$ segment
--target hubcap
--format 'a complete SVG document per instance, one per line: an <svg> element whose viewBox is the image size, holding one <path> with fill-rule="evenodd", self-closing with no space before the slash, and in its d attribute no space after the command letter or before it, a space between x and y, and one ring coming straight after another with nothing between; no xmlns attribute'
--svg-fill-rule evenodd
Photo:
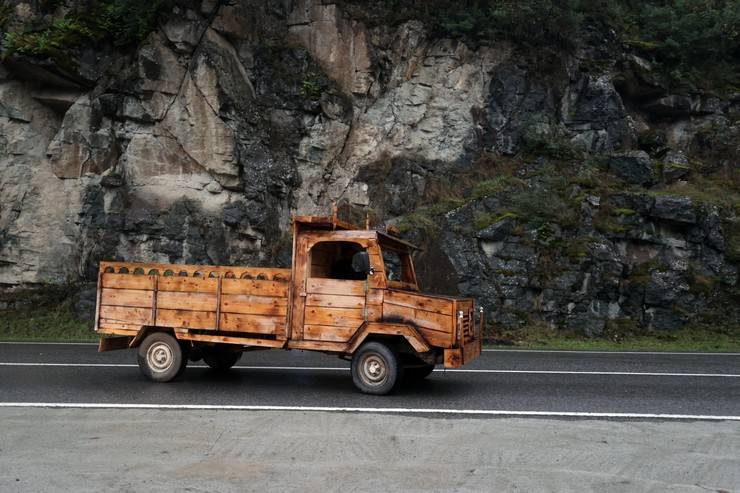
<svg viewBox="0 0 740 493"><path fill-rule="evenodd" d="M174 358L173 355L172 350L166 343L158 342L149 347L147 354L147 363L152 370L156 372L163 372L167 370L172 366Z"/></svg>
<svg viewBox="0 0 740 493"><path fill-rule="evenodd" d="M386 380L388 373L388 366L386 361L379 354L368 354L362 358L361 365L360 364L362 378L368 385L380 385Z"/></svg>

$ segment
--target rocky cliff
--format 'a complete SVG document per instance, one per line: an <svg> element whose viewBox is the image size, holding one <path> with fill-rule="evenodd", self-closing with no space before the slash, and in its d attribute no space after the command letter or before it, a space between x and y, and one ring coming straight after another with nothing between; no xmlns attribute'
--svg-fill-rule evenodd
<svg viewBox="0 0 740 493"><path fill-rule="evenodd" d="M368 208L378 223L397 223L406 236L424 245L421 274L426 289L476 296L497 322L511 327L539 322L592 334L623 328L674 329L692 321L736 316L740 251L739 93L674 88L655 68L656 61L604 26L582 21L565 48L545 50L504 36L478 37L442 29L411 8L389 22L393 2L264 1L132 2L134 10L114 2L4 1L0 16L4 37L0 84L0 283L6 287L94 280L99 259L231 264L287 264L290 214L325 212L334 200Z"/></svg>

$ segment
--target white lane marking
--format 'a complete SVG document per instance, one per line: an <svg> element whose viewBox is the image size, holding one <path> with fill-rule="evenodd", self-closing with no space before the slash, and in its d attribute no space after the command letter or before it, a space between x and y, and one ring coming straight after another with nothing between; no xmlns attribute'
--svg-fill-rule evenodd
<svg viewBox="0 0 740 493"><path fill-rule="evenodd" d="M641 413L574 412L560 411L529 411L507 410L473 409L417 408L353 407L327 406L289 406L267 405L209 405L187 404L148 404L126 403L72 403L50 402L0 402L0 407L11 408L61 408L84 409L152 409L175 410L231 410L254 411L316 411L339 412L372 413L429 414L441 414L509 416L570 417L589 418L611 418L689 420L740 421L740 416L673 414Z"/></svg>
<svg viewBox="0 0 740 493"><path fill-rule="evenodd" d="M552 370L518 370L496 369L449 369L439 368L434 370L435 373L442 373L446 372L455 373L537 374L573 375L642 376L675 377L713 377L740 378L740 374L702 373L641 372L582 371ZM31 367L96 367L127 368L139 366L134 364L82 363L35 363L13 362L0 362L0 366ZM255 366L237 365L232 369L251 370L309 371L350 371L349 367L290 366ZM191 365L190 368L209 368L204 365Z"/></svg>
<svg viewBox="0 0 740 493"><path fill-rule="evenodd" d="M695 356L740 356L739 352L688 352L654 351L622 351L618 350L610 351L586 350L580 350L536 349L509 349L483 348L482 352L499 352L522 353L561 353L584 354L635 355L664 355Z"/></svg>

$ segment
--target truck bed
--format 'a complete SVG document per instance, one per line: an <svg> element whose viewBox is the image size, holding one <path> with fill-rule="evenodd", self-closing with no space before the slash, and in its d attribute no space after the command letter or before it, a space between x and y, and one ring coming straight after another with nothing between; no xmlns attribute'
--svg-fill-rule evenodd
<svg viewBox="0 0 740 493"><path fill-rule="evenodd" d="M96 327L99 332L136 335L142 326L173 327L177 332L195 336L215 335L281 341L286 339L288 300L291 270L287 269L111 262L101 262L98 292L98 312L96 316Z"/></svg>

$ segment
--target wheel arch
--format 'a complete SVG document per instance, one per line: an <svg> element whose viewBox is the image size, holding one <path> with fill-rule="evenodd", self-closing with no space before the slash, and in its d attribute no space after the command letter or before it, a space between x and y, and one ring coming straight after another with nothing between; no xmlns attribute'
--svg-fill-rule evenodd
<svg viewBox="0 0 740 493"><path fill-rule="evenodd" d="M179 340L175 331L173 328L154 326L143 326L138 332L130 342L129 344L129 348L137 348L141 343L149 334L157 332L161 332L166 333L172 336L177 340Z"/></svg>
<svg viewBox="0 0 740 493"><path fill-rule="evenodd" d="M352 354L365 342L369 340L382 340L405 341L415 351L420 354L428 352L432 349L415 327L405 324L387 323L369 322L364 325L349 342L347 348L347 353Z"/></svg>

